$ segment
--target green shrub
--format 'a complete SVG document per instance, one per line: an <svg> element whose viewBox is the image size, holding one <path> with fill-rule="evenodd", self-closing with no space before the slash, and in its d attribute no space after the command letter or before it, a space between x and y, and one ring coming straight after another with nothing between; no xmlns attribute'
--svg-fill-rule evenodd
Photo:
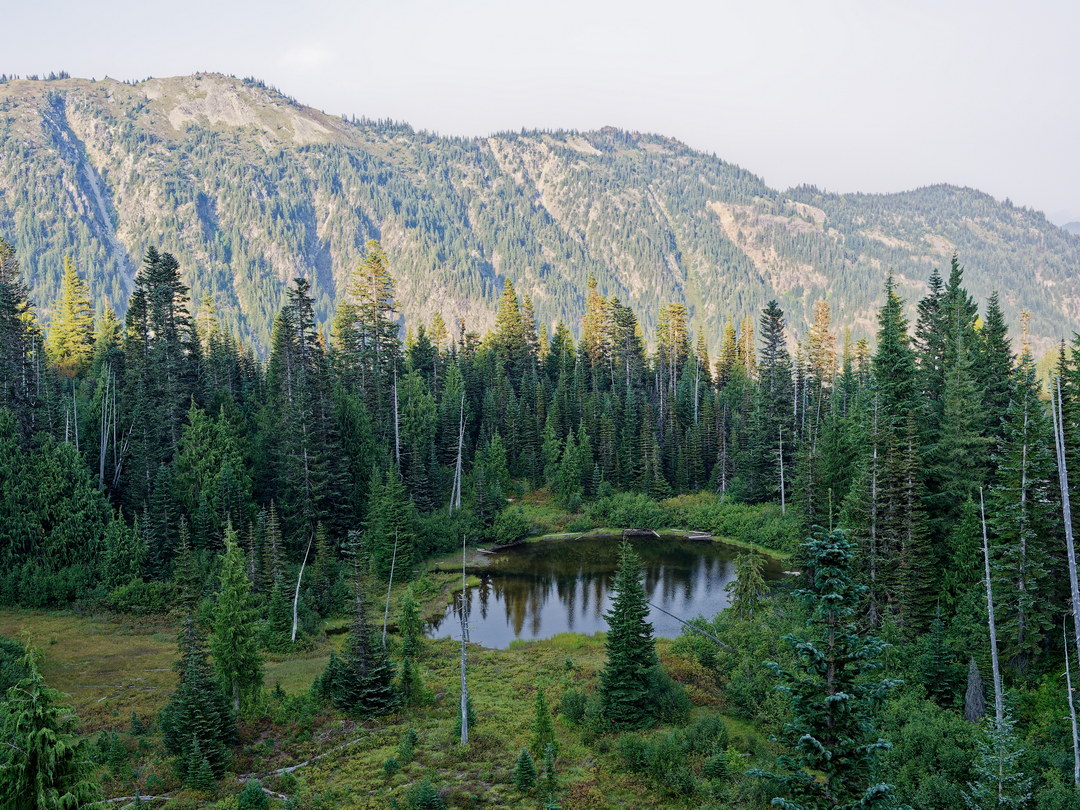
<svg viewBox="0 0 1080 810"><path fill-rule="evenodd" d="M585 718L587 706L587 700L585 695L581 690L571 689L563 693L560 700L559 707L559 714L564 717L571 723L575 725L580 724Z"/></svg>
<svg viewBox="0 0 1080 810"><path fill-rule="evenodd" d="M160 581L148 582L133 580L114 589L105 598L105 606L114 612L141 616L167 613L172 606L172 594L169 585Z"/></svg>
<svg viewBox="0 0 1080 810"><path fill-rule="evenodd" d="M516 543L530 534L532 527L521 506L512 506L504 509L497 515L490 530L489 535L493 541L500 545Z"/></svg>
<svg viewBox="0 0 1080 810"><path fill-rule="evenodd" d="M243 791L239 794L237 804L238 810L267 810L269 807L269 800L262 787L261 783L257 779L253 779L247 782Z"/></svg>
<svg viewBox="0 0 1080 810"><path fill-rule="evenodd" d="M401 763L396 757L388 757L383 763L383 768L384 776L388 779L393 777L401 768Z"/></svg>
<svg viewBox="0 0 1080 810"><path fill-rule="evenodd" d="M645 494L624 492L601 498L589 507L588 513L595 524L614 528L660 529L668 525L669 515L657 502Z"/></svg>
<svg viewBox="0 0 1080 810"><path fill-rule="evenodd" d="M728 743L728 734L726 725L721 717L714 714L706 714L685 729L684 733L690 754L709 755L723 752Z"/></svg>
<svg viewBox="0 0 1080 810"><path fill-rule="evenodd" d="M661 723L682 724L688 719L692 705L684 687L671 679L662 667L654 667L649 673L648 689L644 702L646 706L650 707L655 720Z"/></svg>
<svg viewBox="0 0 1080 810"><path fill-rule="evenodd" d="M445 810L446 804L436 788L427 778L413 786L406 794L406 806L412 810Z"/></svg>

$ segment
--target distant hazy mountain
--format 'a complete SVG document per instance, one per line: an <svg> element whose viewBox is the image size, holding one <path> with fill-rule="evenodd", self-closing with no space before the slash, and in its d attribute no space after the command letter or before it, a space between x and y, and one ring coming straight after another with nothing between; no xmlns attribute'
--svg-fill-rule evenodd
<svg viewBox="0 0 1080 810"><path fill-rule="evenodd" d="M97 294L122 309L141 255L151 243L178 255L196 299L209 295L227 321L263 346L288 281L299 274L311 277L322 316L328 315L367 238L381 238L392 260L402 310L408 318L465 317L473 330L487 327L505 277L534 299L541 321L579 324L586 278L595 273L602 290L634 305L648 330L664 300L686 300L697 324L714 341L727 319L755 313L772 296L778 297L798 331L817 297L830 296L838 322L870 335L886 272L892 270L909 300L921 294L926 277L958 250L977 296L999 289L1008 315L1031 310L1033 333L1045 343L1080 326L1080 240L1051 224L1041 213L1003 203L972 189L940 185L897 194L830 194L806 186L779 193L745 170L668 138L621 131L508 133L485 138L443 138L389 122L349 121L302 106L256 81L201 74L129 84L110 80L11 81L0 85L0 232L14 240L43 315L58 285L64 255L71 254Z"/></svg>
<svg viewBox="0 0 1080 810"><path fill-rule="evenodd" d="M1080 221L1072 221L1060 226L1069 233L1080 235Z"/></svg>

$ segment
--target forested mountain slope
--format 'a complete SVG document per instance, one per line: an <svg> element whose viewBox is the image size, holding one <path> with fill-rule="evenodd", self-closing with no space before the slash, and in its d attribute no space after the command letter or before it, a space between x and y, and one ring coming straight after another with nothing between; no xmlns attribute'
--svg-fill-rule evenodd
<svg viewBox="0 0 1080 810"><path fill-rule="evenodd" d="M748 171L664 137L619 131L502 134L488 138L444 138L386 122L350 121L302 106L258 82L210 74L127 83L110 80L8 81L0 85L0 232L13 240L43 318L58 289L65 254L71 254L95 296L122 310L143 252L150 243L176 254L196 301L210 295L222 319L265 350L288 281L299 274L310 278L319 316L327 319L367 239L379 238L389 254L405 316L425 319L439 309L450 324L463 315L478 332L493 323L495 301L505 279L534 301L540 322L580 324L587 278L595 274L602 293L615 295L638 311L649 336L661 301L685 300L696 325L717 338L727 320L756 312L774 295L784 307L796 332L802 332L814 300L828 294L838 323L869 334L887 269L910 301L920 296L931 267L944 267L955 250L971 269L978 298L998 288L1008 318L1030 309L1032 334L1044 344L1080 326L1080 240L1034 213L969 189L938 186L892 195L835 195L804 187L778 193Z"/></svg>

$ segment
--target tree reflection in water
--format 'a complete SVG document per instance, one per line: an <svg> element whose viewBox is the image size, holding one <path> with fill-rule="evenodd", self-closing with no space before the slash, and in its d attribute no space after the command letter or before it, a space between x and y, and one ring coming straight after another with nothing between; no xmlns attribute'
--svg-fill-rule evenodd
<svg viewBox="0 0 1080 810"><path fill-rule="evenodd" d="M593 633L607 631L603 615L611 603L610 586L617 563L619 537L613 537L531 543L501 552L487 568L476 572L481 584L468 589L471 641L492 648L505 648L515 639L542 639L564 632ZM643 560L648 599L670 613L688 619L701 615L710 617L728 604L724 587L734 576L733 559L740 550L720 544L666 537L634 539L634 547ZM429 637L451 637L458 631L462 594L457 594L443 617L428 626ZM675 619L654 610L649 614L657 636L677 637L681 627ZM765 565L767 578L781 576L781 566L770 561Z"/></svg>

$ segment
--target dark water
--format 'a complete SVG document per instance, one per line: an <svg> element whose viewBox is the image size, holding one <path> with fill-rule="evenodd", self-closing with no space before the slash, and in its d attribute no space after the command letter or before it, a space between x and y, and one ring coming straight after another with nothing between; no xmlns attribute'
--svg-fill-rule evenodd
<svg viewBox="0 0 1080 810"><path fill-rule="evenodd" d="M491 648L505 648L516 639L545 639L562 632L595 633L608 629L603 617L611 602L610 586L617 568L619 537L529 543L496 554L488 568L475 572L481 583L467 590L470 641ZM644 563L646 591L650 602L679 617L689 619L702 615L712 617L729 603L724 588L735 576L733 559L741 551L715 543L664 537L636 539L632 544ZM428 636L460 638L460 594L441 619L429 625ZM682 628L678 621L652 608L649 616L657 636L676 637ZM779 565L767 560L765 577L776 578L783 572Z"/></svg>

